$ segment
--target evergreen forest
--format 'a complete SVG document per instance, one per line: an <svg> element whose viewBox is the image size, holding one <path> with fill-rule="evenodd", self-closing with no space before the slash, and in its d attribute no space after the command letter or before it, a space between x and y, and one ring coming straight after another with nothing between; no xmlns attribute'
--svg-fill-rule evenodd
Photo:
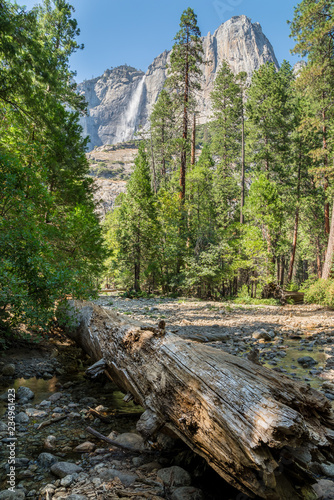
<svg viewBox="0 0 334 500"><path fill-rule="evenodd" d="M264 284L274 282L289 290L305 290L307 300L334 306L334 284L331 278L334 244L333 196L334 126L334 4L325 0L303 0L296 8L290 27L295 43L294 52L306 60L296 71L285 60L279 68L272 63L261 66L252 76L232 73L227 60L220 68L211 97L212 117L209 123L198 124L196 97L200 87L202 64L206 64L197 17L191 7L183 12L173 46L167 79L150 118L150 129L140 135L139 150L126 193L119 196L115 207L102 223L97 217L93 198L94 188L86 156L88 138L83 138L78 116L86 111L86 103L77 92L69 62L72 53L83 48L76 41L79 31L71 5L65 0L44 0L41 6L28 10L10 1L0 0L0 327L3 333L22 322L34 328L46 328L52 324L55 307L69 296L85 299L95 293L107 277L119 288L127 290L129 296L151 293L193 296L212 299L259 298Z"/></svg>
<svg viewBox="0 0 334 500"><path fill-rule="evenodd" d="M201 65L211 63L204 60L201 36L195 12L190 7L182 14L179 31L175 37L166 84L157 101L150 119L150 131L141 142L134 172L129 182L127 194L119 196L114 211L109 214L104 224L104 234L110 255L107 261L107 269L116 284L137 293L159 290L166 294L180 294L215 299L238 297L245 299L260 297L263 285L273 282L289 290L305 289L308 300L333 305L334 289L331 278L334 232L332 215L333 189L333 110L334 55L333 48L334 23L332 2L304 0L295 9L294 19L290 22L291 34L295 41L294 53L304 57L306 62L295 69L285 60L278 69L273 63L264 64L250 77L245 73L233 74L226 60L219 69L211 97L213 115L209 123L197 125L196 95L200 87Z"/></svg>

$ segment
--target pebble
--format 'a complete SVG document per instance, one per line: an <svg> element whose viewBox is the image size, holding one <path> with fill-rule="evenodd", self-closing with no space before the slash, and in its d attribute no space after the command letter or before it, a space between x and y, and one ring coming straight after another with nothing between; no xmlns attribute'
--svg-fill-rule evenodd
<svg viewBox="0 0 334 500"><path fill-rule="evenodd" d="M66 488L70 486L73 483L74 479L73 475L68 475L63 478L62 478L60 482L61 486L66 487Z"/></svg>
<svg viewBox="0 0 334 500"><path fill-rule="evenodd" d="M45 440L43 446L44 444L44 448L51 450L55 449L56 447L57 438L55 436L51 435L49 435Z"/></svg>
<svg viewBox="0 0 334 500"><path fill-rule="evenodd" d="M87 441L77 446L74 450L75 452L82 453L86 453L91 452L95 449L96 445L94 443Z"/></svg>
<svg viewBox="0 0 334 500"><path fill-rule="evenodd" d="M252 338L258 340L262 339L263 340L268 341L272 340L272 336L265 330L261 329L263 330L256 331L252 334Z"/></svg>

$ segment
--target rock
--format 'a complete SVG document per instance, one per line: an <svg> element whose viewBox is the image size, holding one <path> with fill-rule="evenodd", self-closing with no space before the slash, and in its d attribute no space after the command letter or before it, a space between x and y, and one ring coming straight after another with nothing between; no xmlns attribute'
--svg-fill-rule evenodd
<svg viewBox="0 0 334 500"><path fill-rule="evenodd" d="M297 359L297 362L302 365L303 368L307 368L313 366L318 363L318 362L311 357L309 356L304 356Z"/></svg>
<svg viewBox="0 0 334 500"><path fill-rule="evenodd" d="M76 464L69 462L58 462L51 466L51 472L56 476L60 478L64 478L65 476L74 474L75 473L79 473L82 471L82 467L76 465Z"/></svg>
<svg viewBox="0 0 334 500"><path fill-rule="evenodd" d="M39 407L44 407L49 408L51 405L51 401L43 400L39 405Z"/></svg>
<svg viewBox="0 0 334 500"><path fill-rule="evenodd" d="M52 402L55 402L62 398L63 394L64 393L58 392L55 393L49 396L48 400Z"/></svg>
<svg viewBox="0 0 334 500"><path fill-rule="evenodd" d="M271 339L273 340L275 338L276 334L274 330L270 330L267 332Z"/></svg>
<svg viewBox="0 0 334 500"><path fill-rule="evenodd" d="M29 417L26 413L22 412L21 412L17 414L15 418L16 423L21 424L25 424L29 422Z"/></svg>
<svg viewBox="0 0 334 500"><path fill-rule="evenodd" d="M66 500L88 500L88 497L86 495L76 494L71 494L68 496L66 496Z"/></svg>
<svg viewBox="0 0 334 500"><path fill-rule="evenodd" d="M1 421L0 422L0 432L4 432L8 430L8 425L5 423Z"/></svg>
<svg viewBox="0 0 334 500"><path fill-rule="evenodd" d="M57 440L55 436L51 435L48 435L44 442L44 448L51 450L55 449L56 447L56 442Z"/></svg>
<svg viewBox="0 0 334 500"><path fill-rule="evenodd" d="M179 466L171 466L173 467L164 468L159 470L157 476L162 480L164 484L170 487L173 486L189 486L191 483L191 479L190 474Z"/></svg>
<svg viewBox="0 0 334 500"><path fill-rule="evenodd" d="M7 490L0 492L0 500L21 500L25 499L26 496L23 490L19 489L15 489L15 492L14 492Z"/></svg>
<svg viewBox="0 0 334 500"><path fill-rule="evenodd" d="M334 465L333 463L329 464L323 464L325 463L321 464L321 469L323 474L328 477L334 478Z"/></svg>
<svg viewBox="0 0 334 500"><path fill-rule="evenodd" d="M128 446L134 449L140 450L144 450L145 448L144 442L143 438L139 435L134 433L124 433L119 435L113 440L116 442L123 445Z"/></svg>
<svg viewBox="0 0 334 500"><path fill-rule="evenodd" d="M27 408L25 411L29 418L30 417L39 418L43 418L47 416L48 414L46 411L40 410L33 408Z"/></svg>
<svg viewBox="0 0 334 500"><path fill-rule="evenodd" d="M147 472L151 472L155 470L160 470L162 467L159 462L155 461L154 461L152 462L151 462L140 465L139 469Z"/></svg>
<svg viewBox="0 0 334 500"><path fill-rule="evenodd" d="M68 475L63 478L62 478L60 482L61 486L66 487L68 487L73 483L74 479L73 475Z"/></svg>
<svg viewBox="0 0 334 500"><path fill-rule="evenodd" d="M318 496L319 500L323 499L324 500L334 500L334 482L326 479L322 479L316 483L313 487L313 488Z"/></svg>
<svg viewBox="0 0 334 500"><path fill-rule="evenodd" d="M34 399L34 393L30 388L23 386L21 386L17 389L16 394L18 399L22 399L25 398L29 400Z"/></svg>
<svg viewBox="0 0 334 500"><path fill-rule="evenodd" d="M3 366L1 372L2 370L2 375L7 376L13 376L15 374L16 368L14 364L7 364Z"/></svg>
<svg viewBox="0 0 334 500"><path fill-rule="evenodd" d="M85 81L77 86L79 93L84 96L88 104L88 116L82 117L81 122L84 136L90 136L90 148L104 145L110 149L110 145L125 141L133 138L135 130L140 126L147 127L150 114L167 77L167 65L170 59L170 52L166 51L156 57L145 74L141 71L129 66L122 66L112 69L108 69L99 77ZM271 45L258 23L252 23L250 19L242 15L233 17L219 26L213 34L209 33L203 38L204 60L210 60L212 64L202 65L203 75L201 83L202 90L198 94L197 101L197 107L203 122L208 120L211 115L210 93L213 89L213 82L223 60L227 61L235 74L241 71L247 71L249 79L254 71L267 62L273 62L278 68L278 63ZM129 113L132 102L138 102L134 115ZM238 39L238 43L231 42Z"/></svg>
<svg viewBox="0 0 334 500"><path fill-rule="evenodd" d="M87 441L77 446L74 450L76 452L81 453L85 453L92 452L95 448L96 447L94 443Z"/></svg>
<svg viewBox="0 0 334 500"><path fill-rule="evenodd" d="M171 500L204 500L204 497L202 491L194 487L188 486L183 486L185 487L176 488L173 492L171 498Z"/></svg>
<svg viewBox="0 0 334 500"><path fill-rule="evenodd" d="M126 487L133 485L138 477L136 474L127 473L120 471L116 469L107 469L99 472L99 476L101 480L107 481L111 481L117 477L118 478L119 478L123 485Z"/></svg>
<svg viewBox="0 0 334 500"><path fill-rule="evenodd" d="M53 484L48 484L40 490L40 492L42 495L48 493L52 495L56 488L57 487Z"/></svg>
<svg viewBox="0 0 334 500"><path fill-rule="evenodd" d="M329 392L334 394L334 383L330 382L324 382L322 385L322 389L326 391L327 392Z"/></svg>
<svg viewBox="0 0 334 500"><path fill-rule="evenodd" d="M253 333L252 338L258 340L262 339L263 340L268 341L272 340L272 338L270 334L267 331L263 329L262 329Z"/></svg>
<svg viewBox="0 0 334 500"><path fill-rule="evenodd" d="M53 455L52 454L43 452L38 457L38 461L42 467L49 468L54 464L58 462L59 460L58 458Z"/></svg>

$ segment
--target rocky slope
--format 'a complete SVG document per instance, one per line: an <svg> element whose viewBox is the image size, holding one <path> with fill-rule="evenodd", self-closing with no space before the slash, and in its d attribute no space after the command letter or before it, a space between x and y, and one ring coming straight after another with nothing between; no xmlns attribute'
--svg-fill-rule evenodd
<svg viewBox="0 0 334 500"><path fill-rule="evenodd" d="M146 74L130 66L123 66L105 71L103 75L94 79L85 81L78 85L79 92L84 95L88 103L89 114L81 120L85 135L90 135L90 147L119 143L131 139L138 128L147 126L148 118L167 77L167 66L171 51L165 51L157 57L149 67ZM204 59L210 63L203 65L202 89L198 97L198 106L200 122L208 121L211 113L210 104L210 95L217 72L223 60L227 61L235 73L246 71L249 76L263 64L267 62L273 62L278 66L274 51L269 41L263 33L259 23L252 23L250 19L245 16L235 16L218 27L214 33L203 37Z"/></svg>
<svg viewBox="0 0 334 500"><path fill-rule="evenodd" d="M102 219L114 207L115 201L118 195L126 192L126 182L132 172L134 165L134 159L138 151L136 144L130 142L118 146L108 145L97 147L86 155L90 165L90 174L94 179L95 190L94 194L94 198L97 204L97 212Z"/></svg>

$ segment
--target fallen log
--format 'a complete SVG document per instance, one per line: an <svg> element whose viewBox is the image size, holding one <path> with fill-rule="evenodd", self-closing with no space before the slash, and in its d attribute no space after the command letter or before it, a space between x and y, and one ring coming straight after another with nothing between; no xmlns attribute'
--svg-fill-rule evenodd
<svg viewBox="0 0 334 500"><path fill-rule="evenodd" d="M327 460L333 462L334 419L330 403L323 395L304 384L295 382L283 375L247 360L227 354L217 349L183 339L167 331L162 335L143 329L143 324L87 303L72 302L76 324L69 334L96 360L103 358L114 381L127 393L131 393L136 401L146 409L138 422L137 429L147 438L164 428L179 436L191 449L206 459L210 466L229 483L251 497L257 496L269 500L317 499L312 486L315 480L311 470L316 470L316 464Z"/></svg>

